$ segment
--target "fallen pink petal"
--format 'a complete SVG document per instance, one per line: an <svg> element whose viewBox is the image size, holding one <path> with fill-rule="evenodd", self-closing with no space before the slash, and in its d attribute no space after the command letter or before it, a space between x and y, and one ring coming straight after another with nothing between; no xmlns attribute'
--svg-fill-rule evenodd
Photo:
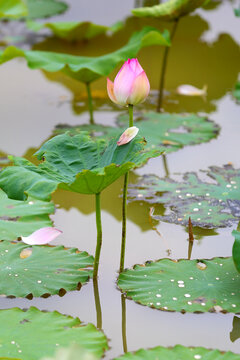
<svg viewBox="0 0 240 360"><path fill-rule="evenodd" d="M125 130L118 140L117 145L120 146L128 143L134 138L135 138L139 131L139 128L138 128L134 126Z"/></svg>
<svg viewBox="0 0 240 360"><path fill-rule="evenodd" d="M61 234L62 234L62 231L52 227L45 227L38 230L37 230L30 235L26 237L22 237L22 241L27 244L30 245L43 245L48 243L52 241Z"/></svg>

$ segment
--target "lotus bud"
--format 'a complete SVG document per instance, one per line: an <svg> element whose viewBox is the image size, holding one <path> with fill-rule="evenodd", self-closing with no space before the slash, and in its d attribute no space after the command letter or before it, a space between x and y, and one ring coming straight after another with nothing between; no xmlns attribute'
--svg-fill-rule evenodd
<svg viewBox="0 0 240 360"><path fill-rule="evenodd" d="M125 130L117 142L118 147L119 146L129 143L138 133L139 129L137 127L133 126Z"/></svg>
<svg viewBox="0 0 240 360"><path fill-rule="evenodd" d="M27 237L22 237L22 241L27 244L30 245L43 245L48 243L52 241L62 233L62 231L52 227L45 227L38 230L37 230Z"/></svg>
<svg viewBox="0 0 240 360"><path fill-rule="evenodd" d="M123 106L132 105L136 105L140 103L144 102L148 95L150 90L150 84L145 72L142 68L137 59L128 59L124 64L118 73L113 82L107 78L107 88L108 94L111 100L115 103Z"/></svg>

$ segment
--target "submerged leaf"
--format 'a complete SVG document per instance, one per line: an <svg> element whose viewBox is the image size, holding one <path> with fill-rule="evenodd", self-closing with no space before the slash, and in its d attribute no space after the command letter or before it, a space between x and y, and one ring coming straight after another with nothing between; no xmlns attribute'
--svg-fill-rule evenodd
<svg viewBox="0 0 240 360"><path fill-rule="evenodd" d="M162 259L154 262L148 261L144 266L140 265L135 265L133 269L128 269L121 273L118 280L118 286L128 297L141 304L161 310L187 312L225 312L240 313L240 276L234 266L232 258L215 258L211 260L201 260L200 262L207 266L203 269L197 267L199 260L183 260L175 261L168 259Z"/></svg>
<svg viewBox="0 0 240 360"><path fill-rule="evenodd" d="M184 174L182 182L178 182L168 178L161 179L153 175L147 175L142 177L139 182L129 187L129 191L130 197L129 201L144 201L156 204L163 204L169 210L167 215L153 215L154 218L179 224L187 225L190 215L193 225L209 228L213 228L231 226L233 222L240 220L240 169L234 169L231 165L227 165L222 168L214 166L208 169L207 174L210 179L214 179L216 183L210 182L204 182L199 179L196 173L188 173Z"/></svg>
<svg viewBox="0 0 240 360"><path fill-rule="evenodd" d="M190 13L199 7L206 4L210 0L169 0L165 2L151 7L146 7L134 9L133 8L132 12L135 16L142 17L156 17L162 20L175 20Z"/></svg>
<svg viewBox="0 0 240 360"><path fill-rule="evenodd" d="M0 275L2 280L0 286L0 293L7 296L24 297L30 295L37 297L47 294L52 295L61 293L60 290L71 291L79 289L81 285L87 282L92 272L91 268L94 260L92 256L85 252L80 252L75 248L66 249L62 246L57 246L53 247L47 246L34 246L30 247L22 243L9 243L7 240L0 242Z"/></svg>
<svg viewBox="0 0 240 360"><path fill-rule="evenodd" d="M73 41L88 40L102 34L106 33L107 31L112 33L120 30L121 26L120 24L111 26L109 27L88 22L80 22L72 21L70 22L52 22L41 24L43 23L29 22L27 24L28 28L34 31L38 31L44 28L47 28L51 30L54 36L69 41Z"/></svg>
<svg viewBox="0 0 240 360"><path fill-rule="evenodd" d="M99 193L120 177L130 170L143 165L149 158L159 156L162 151L154 150L144 150L146 143L143 138L137 136L129 143L123 146L118 146L117 142L119 135L108 143L102 140L94 141L89 138L86 134L82 133L74 136L67 134L59 135L49 140L40 148L36 154L39 160L44 160L38 167L24 159L16 158L15 161L16 166L12 166L5 169L0 173L0 185L4 191L6 191L10 197L17 199L23 199L26 195L35 197L41 199L49 199L52 192L56 190L58 186L63 189L84 194L95 194Z"/></svg>
<svg viewBox="0 0 240 360"><path fill-rule="evenodd" d="M164 360L168 359L175 360L195 360L199 359L203 360L207 359L216 360L235 360L239 359L239 355L233 353L229 351L229 352L224 353L218 350L209 350L205 348L201 347L186 347L181 345L177 345L172 348L168 348L160 346L150 349L141 349L133 353L129 352L115 359L116 360L154 360L152 359L160 360Z"/></svg>
<svg viewBox="0 0 240 360"><path fill-rule="evenodd" d="M53 225L48 215L54 212L54 205L53 203L37 200L30 197L26 200L13 200L8 198L4 191L0 189L0 240L16 240L18 237L30 235L33 231L37 230L40 228Z"/></svg>
<svg viewBox="0 0 240 360"><path fill-rule="evenodd" d="M18 308L14 308L5 310L0 310L0 320L1 324L7 324L7 332L5 326L1 327L0 334L1 356L5 358L9 356L18 358L21 354L21 359L28 360L37 360L47 356L53 356L57 348L67 347L72 344L76 344L80 346L86 351L100 359L108 348L106 337L102 331L98 331L93 324L83 325L78 318L74 318L60 314L56 311L52 312L43 312L34 307L30 307L26 312Z"/></svg>
<svg viewBox="0 0 240 360"><path fill-rule="evenodd" d="M179 150L185 146L197 144L209 141L217 136L219 132L219 128L217 124L203 117L192 114L188 115L170 114L161 114L153 112L149 112L144 114L143 120L138 121L134 124L140 129L140 134L144 135L149 145L147 143L146 148L155 148L167 153ZM93 137L107 139L117 135L120 131L122 132L125 130L128 123L128 116L121 116L118 121L119 128L107 126L95 125L84 125L73 127L65 127L61 126L55 129L55 134L64 133L68 130L71 134L75 134L81 131L87 132Z"/></svg>
<svg viewBox="0 0 240 360"><path fill-rule="evenodd" d="M158 45L170 46L170 40L168 30L161 33L153 27L145 27L139 32L134 33L127 44L114 52L104 55L96 57L75 56L66 54L41 51L25 51L12 46L8 47L4 51L0 51L0 64L10 60L16 57L23 57L26 59L28 66L32 69L40 69L52 72L60 71L77 80L85 83L89 83L103 76L107 76L118 65L129 58L135 57L140 49L145 46Z"/></svg>
<svg viewBox="0 0 240 360"><path fill-rule="evenodd" d="M23 17L28 15L28 9L24 0L0 0L0 18L19 19L17 18Z"/></svg>

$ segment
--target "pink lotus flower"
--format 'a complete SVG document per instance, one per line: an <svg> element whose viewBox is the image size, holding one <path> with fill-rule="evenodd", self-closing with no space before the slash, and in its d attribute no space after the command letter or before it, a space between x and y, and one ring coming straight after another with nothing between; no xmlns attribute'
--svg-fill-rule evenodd
<svg viewBox="0 0 240 360"><path fill-rule="evenodd" d="M117 142L118 147L119 146L129 143L137 134L139 130L137 127L133 126L125 130Z"/></svg>
<svg viewBox="0 0 240 360"><path fill-rule="evenodd" d="M115 78L114 83L107 78L107 88L108 94L111 100L115 103L123 106L132 105L136 105L140 103L144 102L148 95L150 90L150 84L145 72L142 68L137 59L128 59L124 64L120 70Z"/></svg>
<svg viewBox="0 0 240 360"><path fill-rule="evenodd" d="M27 244L30 245L43 245L48 243L51 241L52 241L62 233L62 231L52 227L45 227L38 230L37 230L30 235L26 237L22 237L22 241Z"/></svg>

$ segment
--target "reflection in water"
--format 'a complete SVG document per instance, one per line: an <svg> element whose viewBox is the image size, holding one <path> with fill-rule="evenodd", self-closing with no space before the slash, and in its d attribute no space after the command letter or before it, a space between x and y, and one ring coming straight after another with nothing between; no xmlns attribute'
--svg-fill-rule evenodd
<svg viewBox="0 0 240 360"><path fill-rule="evenodd" d="M238 78L240 58L239 47L229 34L221 34L215 42L209 45L209 44L201 40L202 35L209 29L209 24L198 15L193 16L186 16L181 19L181 24L176 34L168 63L168 75L166 79L165 88L169 91L169 95L165 97L163 105L165 111L174 112L200 112L198 111L210 112L216 109L215 101L223 97L226 93L226 91L232 89ZM61 40L46 39L45 41L34 46L34 48L40 50L64 52L79 55L83 55L94 56L116 50L117 47L126 43L129 37L134 31L142 29L143 26L150 25L162 30L166 28L170 31L172 24L153 19L129 17L126 21L125 27L121 30L110 37L104 34L87 42L81 42L74 45ZM163 60L163 47L154 46L141 50L138 58L142 65L146 70L152 89L158 89L158 73ZM66 75L58 73L48 73L44 73L48 80L61 83L65 87L72 93L72 106L73 112L77 113L87 111L87 104L78 105L83 99L81 93L85 92L85 88L76 81L69 78ZM182 84L191 84L199 88L208 85L208 94L206 103L202 98L197 97L193 98L183 97L176 94L175 89ZM106 78L101 78L92 85L93 91L102 92L101 96L94 99L94 108L100 108L106 104L107 92L102 90L106 88ZM145 109L149 107L149 102L155 102L151 106L156 105L157 101L157 97L150 99L144 104ZM100 99L105 94L104 102ZM117 70L110 75L114 76ZM149 64L149 58L151 58L151 64ZM102 47L98 46L101 41ZM222 70L227 68L227 72Z"/></svg>
<svg viewBox="0 0 240 360"><path fill-rule="evenodd" d="M98 284L98 279L96 278L94 279L93 280L93 285L94 293L95 303L96 313L97 325L96 325L99 330L103 329L102 328L102 313L100 300Z"/></svg>
<svg viewBox="0 0 240 360"><path fill-rule="evenodd" d="M237 341L236 340L240 338L240 318L236 316L234 316L233 321L233 325L232 325L233 327L231 332L230 333L230 340L233 342Z"/></svg>
<svg viewBox="0 0 240 360"><path fill-rule="evenodd" d="M127 341L126 324L126 298L124 294L121 294L121 298L122 316L122 336L123 350L125 354L128 350L127 349Z"/></svg>
<svg viewBox="0 0 240 360"><path fill-rule="evenodd" d="M194 243L194 239L192 226L191 217L189 217L188 234L189 232L188 245L188 260L192 259L191 258L193 245Z"/></svg>
<svg viewBox="0 0 240 360"><path fill-rule="evenodd" d="M167 160L167 156L168 155L164 154L162 156L163 161L163 165L165 172L165 177L168 178L170 174L168 165Z"/></svg>

